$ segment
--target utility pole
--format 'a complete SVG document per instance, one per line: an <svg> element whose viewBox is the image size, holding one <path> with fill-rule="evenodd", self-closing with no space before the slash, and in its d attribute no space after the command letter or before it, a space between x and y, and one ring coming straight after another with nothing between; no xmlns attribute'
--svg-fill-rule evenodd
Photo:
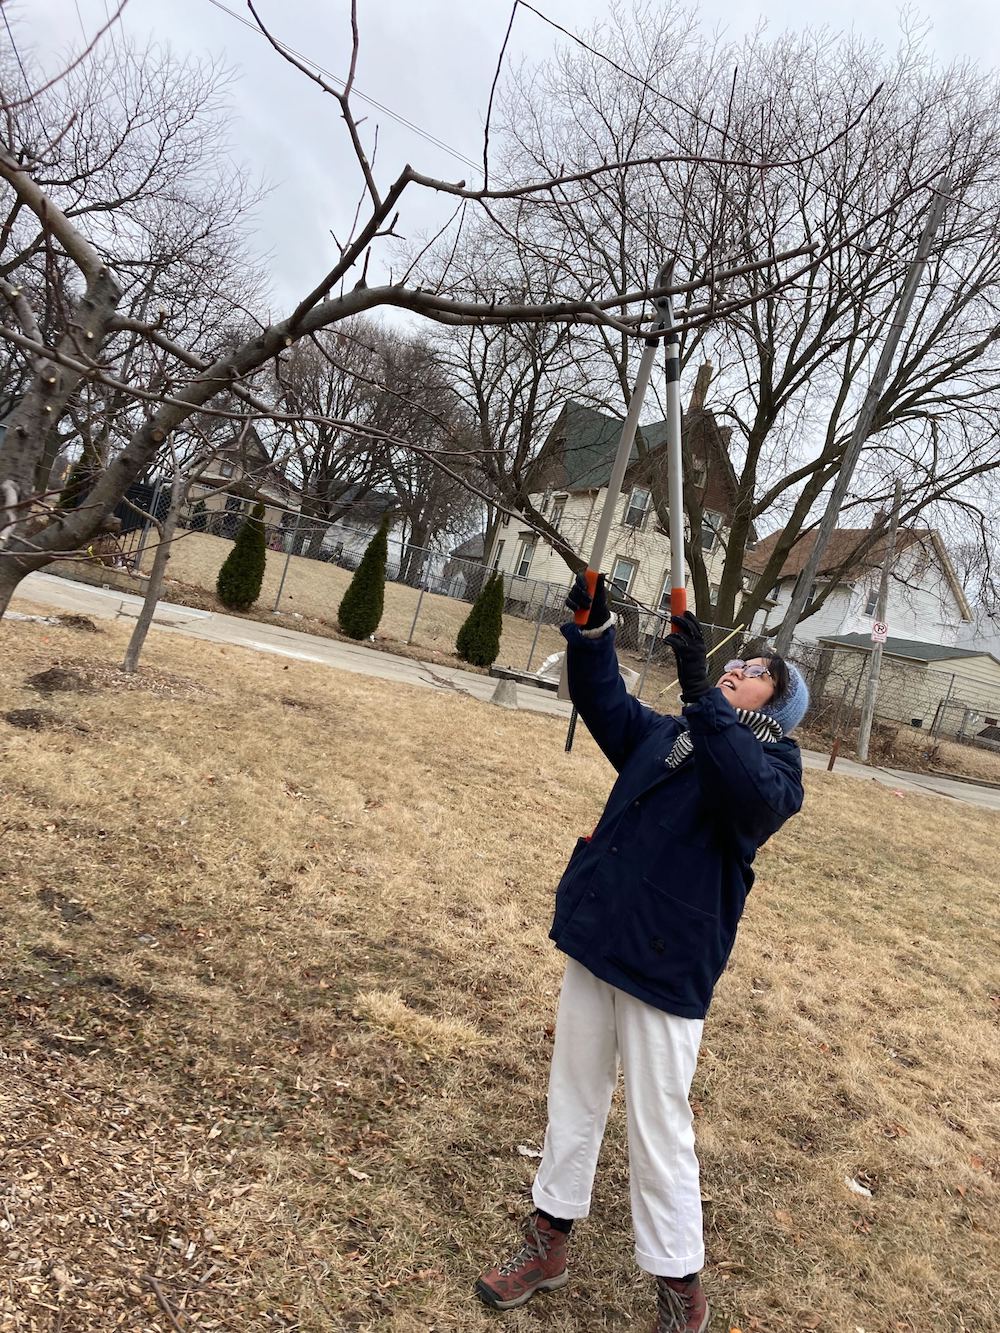
<svg viewBox="0 0 1000 1333"><path fill-rule="evenodd" d="M857 751L858 760L863 763L868 762L869 745L879 682L884 641L881 635L876 639L873 631L873 644L869 662L865 696L862 708ZM882 567L876 613L876 622L886 623L890 571L895 559L898 521L902 500L902 482L896 480L893 505L888 532L886 552Z"/></svg>
<svg viewBox="0 0 1000 1333"><path fill-rule="evenodd" d="M907 273L894 316L890 323L883 348L845 450L844 458L806 563L797 580L775 642L775 650L778 655L787 655L796 626L810 597L820 562L836 524L863 447L868 438L886 380L916 293L918 282L927 259L951 188L947 178L942 177L935 186L932 201L916 253Z"/></svg>

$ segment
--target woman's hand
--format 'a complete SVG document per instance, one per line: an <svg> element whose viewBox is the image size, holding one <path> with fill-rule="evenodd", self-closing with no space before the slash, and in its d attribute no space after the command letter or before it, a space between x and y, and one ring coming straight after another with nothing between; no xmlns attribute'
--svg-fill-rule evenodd
<svg viewBox="0 0 1000 1333"><path fill-rule="evenodd" d="M681 698L686 703L691 703L706 694L712 687L708 681L707 651L702 629L694 614L689 611L682 616L671 616L672 630L665 640L673 650L677 665L678 678L681 688Z"/></svg>
<svg viewBox="0 0 1000 1333"><path fill-rule="evenodd" d="M565 600L565 605L575 613L588 608L590 612L585 627L594 629L603 627L611 617L607 600L604 574L598 574L595 590L592 599L583 574L577 574L573 585Z"/></svg>

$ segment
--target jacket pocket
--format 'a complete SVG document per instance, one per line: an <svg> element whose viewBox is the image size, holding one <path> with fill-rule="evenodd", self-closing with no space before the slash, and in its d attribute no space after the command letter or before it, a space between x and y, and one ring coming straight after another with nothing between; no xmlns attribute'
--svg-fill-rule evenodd
<svg viewBox="0 0 1000 1333"><path fill-rule="evenodd" d="M580 861L586 848L590 845L590 837L579 837L556 891L553 931L558 930L572 914L581 896L586 877L585 872L581 873Z"/></svg>
<svg viewBox="0 0 1000 1333"><path fill-rule="evenodd" d="M623 908L618 927L608 951L609 960L649 990L678 1003L690 1004L692 996L707 997L728 953L728 945L720 918L667 891L647 877L636 888Z"/></svg>

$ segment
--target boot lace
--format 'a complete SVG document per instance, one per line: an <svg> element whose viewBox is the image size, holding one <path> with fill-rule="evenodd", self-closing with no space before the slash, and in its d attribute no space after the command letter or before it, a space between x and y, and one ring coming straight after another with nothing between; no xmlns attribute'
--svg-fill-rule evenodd
<svg viewBox="0 0 1000 1333"><path fill-rule="evenodd" d="M657 1285L657 1302L658 1324L657 1333L674 1333L683 1329L688 1325L690 1312L690 1298L661 1280Z"/></svg>
<svg viewBox="0 0 1000 1333"><path fill-rule="evenodd" d="M525 1221L526 1242L517 1253L501 1265L499 1271L501 1275L508 1276L535 1258L546 1259L551 1242L551 1233L547 1230L541 1232L533 1216Z"/></svg>

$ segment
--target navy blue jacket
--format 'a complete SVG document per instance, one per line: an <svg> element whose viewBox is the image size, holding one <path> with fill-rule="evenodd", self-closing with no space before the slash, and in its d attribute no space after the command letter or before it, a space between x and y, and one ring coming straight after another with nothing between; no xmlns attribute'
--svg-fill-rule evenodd
<svg viewBox="0 0 1000 1333"><path fill-rule="evenodd" d="M762 744L740 720L720 690L714 689L683 711L693 741L693 754L673 770L665 761L682 726L678 718L659 714L627 694L618 669L613 630L590 640L572 623L565 627L570 695L596 742L619 774L593 836L579 840L557 889L555 915L550 935L558 947L598 977L661 1010L684 1017L703 1018L732 948L746 898L755 878L752 865L757 850L803 803L799 747L790 738Z"/></svg>

